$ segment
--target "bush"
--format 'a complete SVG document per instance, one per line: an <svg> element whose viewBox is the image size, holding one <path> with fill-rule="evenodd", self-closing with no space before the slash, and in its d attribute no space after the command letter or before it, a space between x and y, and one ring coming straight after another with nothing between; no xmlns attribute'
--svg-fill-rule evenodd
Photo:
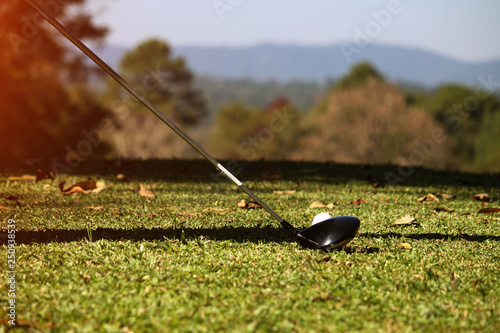
<svg viewBox="0 0 500 333"><path fill-rule="evenodd" d="M413 163L408 159L412 152L419 149L419 143L433 138L433 131L441 129L440 125L427 113L407 105L404 96L398 91L397 87L374 78L368 78L364 84L355 88L339 90L335 88L325 103L311 112L305 117L302 128L302 139L300 144L293 154L294 159L307 160L330 161L349 163L358 163L381 164L389 163L406 164ZM424 160L417 163L436 167L450 167L449 162L441 148L437 148L442 152L432 151Z"/></svg>
<svg viewBox="0 0 500 333"><path fill-rule="evenodd" d="M279 160L288 158L290 152L297 143L297 131L300 115L285 99L276 99L265 110L253 109L237 104L228 105L220 110L213 123L211 139L211 150L217 157L226 159L233 158L248 160L265 159Z"/></svg>

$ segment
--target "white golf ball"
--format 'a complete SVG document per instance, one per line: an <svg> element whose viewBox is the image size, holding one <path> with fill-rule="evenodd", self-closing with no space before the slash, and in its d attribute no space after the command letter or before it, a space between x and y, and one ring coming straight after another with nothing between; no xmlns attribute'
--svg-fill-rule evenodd
<svg viewBox="0 0 500 333"><path fill-rule="evenodd" d="M333 217L328 213L324 212L317 214L314 218L312 222L312 226L313 225L320 222L321 222Z"/></svg>

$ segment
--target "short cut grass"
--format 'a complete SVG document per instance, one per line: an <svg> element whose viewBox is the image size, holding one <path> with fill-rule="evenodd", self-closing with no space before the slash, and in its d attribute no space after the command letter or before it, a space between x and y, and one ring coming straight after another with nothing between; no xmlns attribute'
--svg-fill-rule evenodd
<svg viewBox="0 0 500 333"><path fill-rule="evenodd" d="M237 187L221 179L208 163L201 161L144 161L125 166L96 161L83 164L70 174L59 175L55 181L13 181L8 177L22 174L28 170L5 171L0 176L1 205L14 211L1 211L2 272L7 272L7 220L16 220L16 327L21 330L79 332L353 332L500 331L500 246L500 213L478 214L481 207L500 207L498 175L460 173L417 169L396 185L384 184L386 172L398 172L394 166L364 166L321 163L259 162L237 162L239 178L278 213L298 227L308 227L317 213L325 211L333 215L356 215L362 220L360 234L341 251L325 252L301 248L263 209L243 209L236 206L242 199L249 200ZM105 181L106 189L97 194L61 195L57 182L64 180L67 184L89 179ZM420 224L415 226L393 226L394 221L410 213ZM452 199L417 203L426 193L454 195ZM155 193L155 198L144 198L138 192L140 183ZM333 208L309 208L312 201L333 203ZM8 291L4 288L0 298L1 309L7 311ZM490 202L474 201L471 197L478 193L488 193ZM0 331L9 326L7 317L2 314ZM444 207L451 212L435 211ZM117 179L119 172L126 178Z"/></svg>

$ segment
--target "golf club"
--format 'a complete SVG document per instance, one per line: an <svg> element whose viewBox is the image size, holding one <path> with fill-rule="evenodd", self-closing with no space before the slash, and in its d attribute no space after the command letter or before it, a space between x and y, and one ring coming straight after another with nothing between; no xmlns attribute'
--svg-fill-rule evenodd
<svg viewBox="0 0 500 333"><path fill-rule="evenodd" d="M360 221L357 217L349 216L345 216L333 217L313 225L303 230L299 230L286 221L266 204L200 146L195 142L175 124L162 113L118 74L86 46L75 36L59 23L56 19L34 0L25 0L30 5L39 13L55 28L116 81L136 98L185 141L249 196L270 214L279 221L281 225L293 235L298 243L306 248L328 250L342 247L354 238L360 226Z"/></svg>

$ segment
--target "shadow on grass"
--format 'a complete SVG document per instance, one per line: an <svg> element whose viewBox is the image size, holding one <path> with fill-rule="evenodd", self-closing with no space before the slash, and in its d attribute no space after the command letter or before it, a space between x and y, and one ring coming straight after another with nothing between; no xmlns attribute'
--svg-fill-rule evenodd
<svg viewBox="0 0 500 333"><path fill-rule="evenodd" d="M500 236L488 235L480 235L458 234L427 233L422 233L404 234L393 232L389 232L387 233L363 233L358 235L358 237L371 238L401 238L403 237L412 239L423 240L438 240L455 241L464 240L474 242L483 242L489 240L496 241L500 241Z"/></svg>
<svg viewBox="0 0 500 333"><path fill-rule="evenodd" d="M255 243L290 243L296 241L290 237L282 229L269 227L232 227L210 228L193 228L165 229L161 228L145 229L122 229L100 228L91 231L92 241L103 240L129 240L136 241L159 240L190 240L202 238L218 241L232 241L240 243L250 242ZM59 230L29 231L16 231L16 244L49 243L65 243L79 241L90 238L87 230ZM459 234L454 235L437 233L405 234L390 232L388 233L361 233L356 237L367 238L406 238L417 239L458 241L463 240L474 242L483 242L487 240L500 241L500 236ZM361 246L362 247L347 247L343 249L349 253L378 253L381 249ZM7 245L8 236L6 232L0 232L0 245Z"/></svg>
<svg viewBox="0 0 500 333"><path fill-rule="evenodd" d="M128 230L124 229L98 228L91 231L92 241L102 240L102 239L114 241L119 240L144 241L164 240L180 240L184 239L189 240L204 238L216 241L226 241L228 240L240 243L276 243L280 244L296 242L283 229L269 227L237 227L203 228L163 229L161 228ZM16 230L16 244L28 244L36 243L40 244L53 243L62 243L77 242L89 238L88 230L59 230L29 231ZM380 248L362 246L358 247L350 247L348 246L341 249L348 253L376 253L380 252ZM0 245L7 245L7 232L0 232Z"/></svg>
<svg viewBox="0 0 500 333"><path fill-rule="evenodd" d="M167 229L163 228L143 229L124 229L98 228L91 231L92 241L104 239L109 240L133 240L131 241L183 239L184 237L186 240L204 238L217 241L231 240L237 242L252 242L256 243L263 242L268 242L285 243L294 241L291 237L287 237L287 235L283 230L271 227L223 227L219 228L185 228ZM58 229L54 230L32 231L17 230L16 234L16 244L49 243L53 242L62 243L80 241L83 239L88 239L89 233L85 230L67 230ZM7 244L7 233L3 231L0 235L0 244L4 245Z"/></svg>

